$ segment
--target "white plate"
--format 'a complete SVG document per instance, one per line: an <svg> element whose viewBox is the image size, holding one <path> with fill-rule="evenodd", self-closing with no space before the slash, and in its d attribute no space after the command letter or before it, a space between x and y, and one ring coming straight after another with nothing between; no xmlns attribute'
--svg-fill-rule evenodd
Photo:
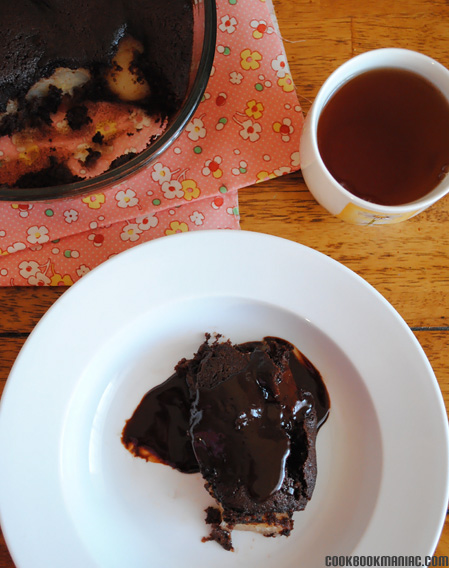
<svg viewBox="0 0 449 568"><path fill-rule="evenodd" d="M147 243L114 258L86 276L62 296L39 323L21 351L6 385L0 412L0 512L5 536L17 568L128 568L189 566L201 568L240 567L323 568L326 555L432 555L442 527L448 496L448 435L446 414L435 376L415 337L394 309L369 285L342 265L306 247L270 236L239 231L214 231L178 235ZM295 529L289 538L268 539L248 533L234 533L235 553L226 552L214 542L201 543L208 530L204 522L204 509L210 502L199 475L186 475L159 464L147 463L132 456L120 443L121 429L146 391L169 376L177 360L195 353L206 331L222 333L236 343L274 334L295 343L320 370L330 391L331 416L318 435L318 479L314 495L305 512L295 514Z"/></svg>

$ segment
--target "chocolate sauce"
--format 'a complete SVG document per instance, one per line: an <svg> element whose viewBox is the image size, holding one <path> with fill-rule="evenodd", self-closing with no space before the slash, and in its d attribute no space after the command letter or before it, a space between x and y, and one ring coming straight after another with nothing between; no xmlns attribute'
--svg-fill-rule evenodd
<svg viewBox="0 0 449 568"><path fill-rule="evenodd" d="M410 71L393 68L382 68L363 73L349 80L331 97L322 112L318 125L318 145L321 156L328 170L337 181L350 192L368 201L385 205L395 205L409 203L422 197L434 189L449 171L449 103L441 92L428 81Z"/></svg>
<svg viewBox="0 0 449 568"><path fill-rule="evenodd" d="M330 407L330 402L328 393L321 376L317 369L313 365L302 353L295 349L294 356L290 358L289 364L298 390L303 390L311 394L314 402L314 406L317 416L317 430L321 427L328 418Z"/></svg>
<svg viewBox="0 0 449 568"><path fill-rule="evenodd" d="M144 397L126 424L122 434L122 442L134 455L153 461L160 462L186 473L194 473L199 471L198 465L188 433L190 421L190 413L189 390L184 378L175 373L169 379L149 391Z"/></svg>
<svg viewBox="0 0 449 568"><path fill-rule="evenodd" d="M289 359L288 363L298 390L308 392L312 395L317 418L317 429L319 429L326 420L328 416L330 408L330 400L327 390L320 373L304 354L295 347L289 341L274 337L266 337L264 342L258 341L245 343L239 346L243 350L249 352L256 350L262 350L266 351L271 346L273 350L277 344L287 346L292 349L292 354Z"/></svg>
<svg viewBox="0 0 449 568"><path fill-rule="evenodd" d="M261 503L280 488L284 480L287 463L295 463L300 459L292 454L307 454L307 441L302 430L303 421L316 411L317 427L321 426L328 416L330 403L326 388L318 371L293 345L279 338L265 338L264 342L252 342L235 346L237 360L244 362L224 380L210 386L188 387L184 374L185 368L179 363L175 373L169 379L146 394L123 430L122 440L125 446L136 455L167 464L185 473L199 472L198 461L203 469L212 470L220 477L220 483L230 486L244 485L253 499ZM210 364L206 357L200 364L207 369Z"/></svg>
<svg viewBox="0 0 449 568"><path fill-rule="evenodd" d="M225 381L211 389L198 389L198 396L193 406L191 432L195 454L205 470L214 470L219 484L232 488L243 483L251 497L260 502L265 500L282 486L287 460L290 454L290 435L296 423L302 421L305 414L311 410L313 401L309 394L297 390L292 374L288 369L277 386L273 382L273 376L276 372L275 366L263 351L255 350L249 356L248 365Z"/></svg>

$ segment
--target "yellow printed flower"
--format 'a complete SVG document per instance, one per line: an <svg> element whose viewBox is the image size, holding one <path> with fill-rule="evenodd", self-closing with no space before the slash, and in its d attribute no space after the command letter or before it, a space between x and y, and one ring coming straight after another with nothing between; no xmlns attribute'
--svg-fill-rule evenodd
<svg viewBox="0 0 449 568"><path fill-rule="evenodd" d="M7 250L4 250L0 249L0 256L7 255L9 254Z"/></svg>
<svg viewBox="0 0 449 568"><path fill-rule="evenodd" d="M70 275L66 274L63 277L61 274L55 273L51 278L50 282L50 286L68 286L73 285L73 281Z"/></svg>
<svg viewBox="0 0 449 568"><path fill-rule="evenodd" d="M27 136L21 133L11 135L11 143L15 146L18 153L19 159L24 162L27 166L31 164L39 157L40 151L38 145L32 143L31 139Z"/></svg>
<svg viewBox="0 0 449 568"><path fill-rule="evenodd" d="M20 148L21 151L19 153L19 159L22 160L28 165L32 164L39 156L40 151L38 146L36 145L31 145L29 146Z"/></svg>
<svg viewBox="0 0 449 568"><path fill-rule="evenodd" d="M245 49L240 53L241 59L241 63L240 61L241 67L245 70L250 70L250 69L254 70L259 69L260 65L259 61L262 59L262 55L256 51L253 52L249 49Z"/></svg>
<svg viewBox="0 0 449 568"><path fill-rule="evenodd" d="M246 115L251 118L251 117L255 119L256 120L262 117L264 109L264 108L263 104L254 100L252 100L247 102L247 106L245 110Z"/></svg>
<svg viewBox="0 0 449 568"><path fill-rule="evenodd" d="M170 228L165 230L165 234L168 235L172 235L178 233L186 232L189 230L187 224L183 222L176 221L172 221L170 224Z"/></svg>
<svg viewBox="0 0 449 568"><path fill-rule="evenodd" d="M277 84L282 88L284 92L291 92L295 89L291 74L287 73L284 77L278 79Z"/></svg>
<svg viewBox="0 0 449 568"><path fill-rule="evenodd" d="M266 171L262 171L258 173L256 177L257 179L256 183L259 183L263 181L275 178L277 176L273 173L270 173Z"/></svg>
<svg viewBox="0 0 449 568"><path fill-rule="evenodd" d="M182 188L184 192L184 198L188 201L198 198L201 192L195 181L192 179L189 179L182 181Z"/></svg>
<svg viewBox="0 0 449 568"><path fill-rule="evenodd" d="M88 205L89 208L94 209L99 209L105 202L105 195L101 193L96 193L98 194L92 194L82 199L82 202Z"/></svg>
<svg viewBox="0 0 449 568"><path fill-rule="evenodd" d="M104 138L106 140L108 140L117 133L117 126L115 122L111 121L104 121L99 123L98 123L96 127L96 131L100 133Z"/></svg>

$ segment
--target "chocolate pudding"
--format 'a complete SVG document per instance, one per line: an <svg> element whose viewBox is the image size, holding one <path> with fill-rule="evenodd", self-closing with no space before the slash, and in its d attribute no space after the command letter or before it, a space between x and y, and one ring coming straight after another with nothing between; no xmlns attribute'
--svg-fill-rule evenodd
<svg viewBox="0 0 449 568"><path fill-rule="evenodd" d="M188 87L193 47L193 0L86 0L81 4L63 0L48 0L41 2L29 0L2 3L0 13L0 185L10 187L42 187L73 182L94 177L128 160L141 152L163 133L170 118L182 105Z"/></svg>

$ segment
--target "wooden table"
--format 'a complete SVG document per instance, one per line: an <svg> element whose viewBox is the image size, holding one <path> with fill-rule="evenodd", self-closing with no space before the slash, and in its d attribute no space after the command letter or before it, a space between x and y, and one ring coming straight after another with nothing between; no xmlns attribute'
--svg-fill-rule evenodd
<svg viewBox="0 0 449 568"><path fill-rule="evenodd" d="M246 230L272 234L299 242L322 252L349 267L373 285L399 312L413 331L424 349L435 371L448 409L449 405L449 232L449 196L418 216L399 225L362 227L347 224L331 216L316 203L305 186L301 174L297 173L240 190L241 227ZM275 0L275 5L292 72L304 111L308 110L321 84L336 67L354 55L379 47L402 47L426 53L449 68L449 3L444 0L297 0ZM18 288L0 288L0 393L3 388L12 364L27 336L44 313L65 290L60 288ZM446 523L435 554L449 556L449 522ZM2 539L0 545L0 568L10 568L14 566Z"/></svg>

